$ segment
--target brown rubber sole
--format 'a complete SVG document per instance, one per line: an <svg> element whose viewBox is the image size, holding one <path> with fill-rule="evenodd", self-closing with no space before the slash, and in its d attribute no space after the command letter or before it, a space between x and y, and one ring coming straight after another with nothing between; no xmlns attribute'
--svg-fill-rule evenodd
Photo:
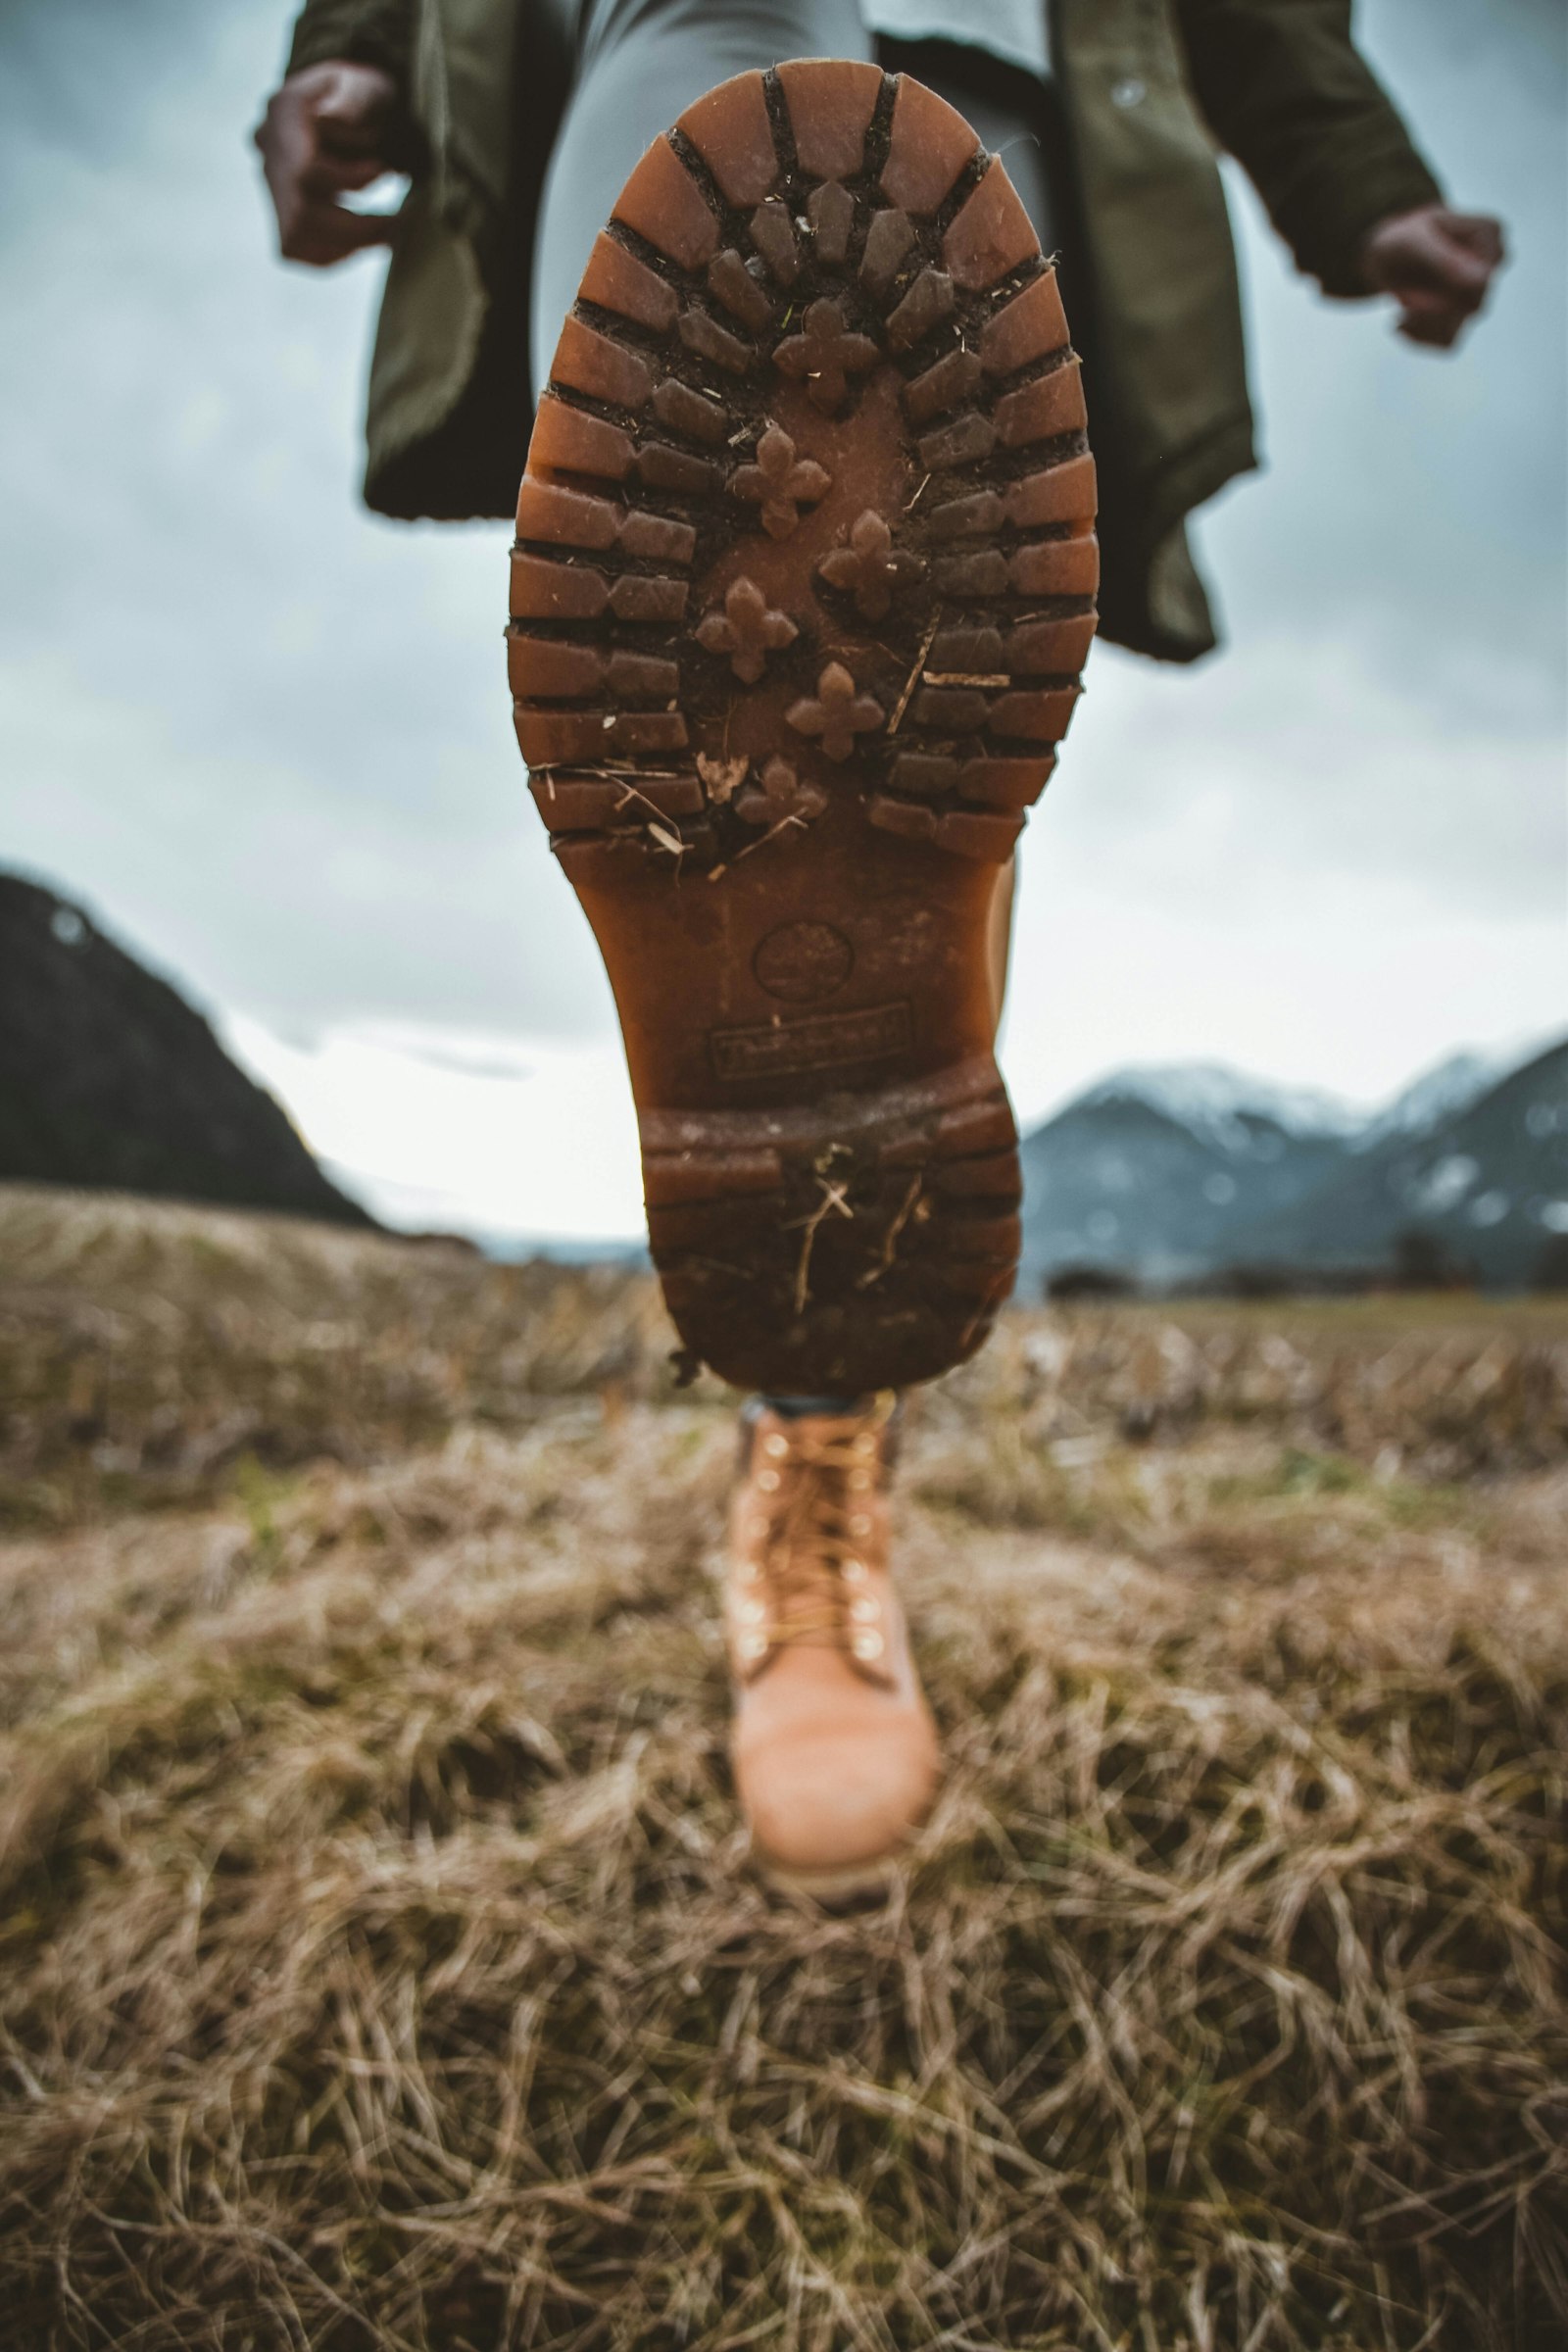
<svg viewBox="0 0 1568 2352"><path fill-rule="evenodd" d="M1079 376L1053 273L1004 172L954 110L917 82L856 62L799 61L724 82L639 163L594 251L540 406L518 505L508 651L517 735L555 850L593 925L616 997L640 1119L651 1243L669 1309L688 1350L738 1386L846 1396L934 1377L975 1350L1012 1286L1019 1243L1016 1131L995 1061L994 935L1024 812L1048 782L1095 626L1094 475Z"/></svg>

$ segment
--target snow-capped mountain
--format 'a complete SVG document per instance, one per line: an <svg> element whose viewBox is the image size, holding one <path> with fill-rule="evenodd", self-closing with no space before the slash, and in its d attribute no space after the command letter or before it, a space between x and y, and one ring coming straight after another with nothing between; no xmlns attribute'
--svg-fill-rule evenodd
<svg viewBox="0 0 1568 2352"><path fill-rule="evenodd" d="M1525 1057L1452 1055L1373 1115L1359 1114L1330 1096L1281 1088L1212 1064L1122 1070L1096 1084L1024 1140L1024 1296L1063 1266L1092 1265L1168 1287L1243 1264L1322 1272L1389 1266L1413 1233L1484 1281L1503 1287L1527 1284L1568 1229L1568 1041Z"/></svg>
<svg viewBox="0 0 1568 2352"><path fill-rule="evenodd" d="M1392 1125L1351 1157L1335 1182L1314 1191L1288 1219L1270 1215L1241 1238L1246 1254L1326 1267L1384 1262L1404 1235L1421 1234L1456 1268L1471 1267L1482 1282L1497 1287L1523 1287L1537 1277L1546 1252L1568 1233L1568 1040L1536 1054L1421 1130Z"/></svg>
<svg viewBox="0 0 1568 2352"><path fill-rule="evenodd" d="M1195 1136L1228 1150L1249 1152L1258 1129L1272 1127L1295 1136L1353 1135L1361 1128L1363 1115L1345 1102L1323 1091L1275 1084L1214 1061L1186 1064L1132 1065L1109 1075L1075 1100L1077 1108L1129 1101L1142 1103L1188 1128Z"/></svg>
<svg viewBox="0 0 1568 2352"><path fill-rule="evenodd" d="M1532 1056L1524 1049L1510 1054L1483 1054L1468 1049L1454 1054L1422 1074L1361 1127L1351 1147L1360 1153L1396 1135L1414 1140L1431 1132L1446 1119L1460 1115L1512 1070Z"/></svg>
<svg viewBox="0 0 1568 2352"><path fill-rule="evenodd" d="M1346 1161L1349 1135L1345 1108L1209 1065L1122 1071L1091 1088L1024 1140L1023 1291L1066 1264L1115 1268L1155 1286L1182 1282L1229 1259L1231 1234L1259 1217L1288 1211Z"/></svg>

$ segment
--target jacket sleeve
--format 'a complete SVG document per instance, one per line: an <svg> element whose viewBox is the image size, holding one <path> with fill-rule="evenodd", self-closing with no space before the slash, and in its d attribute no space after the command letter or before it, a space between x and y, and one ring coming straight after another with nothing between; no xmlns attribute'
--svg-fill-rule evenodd
<svg viewBox="0 0 1568 2352"><path fill-rule="evenodd" d="M341 60L375 66L392 74L405 94L409 86L416 0L307 0L294 28L286 70L291 74L321 63Z"/></svg>
<svg viewBox="0 0 1568 2352"><path fill-rule="evenodd" d="M1365 235L1384 218L1443 198L1439 184L1415 147L1394 104L1352 43L1350 0L1175 0L1194 94L1214 136L1245 168L1300 267L1334 296L1365 294L1358 259Z"/></svg>

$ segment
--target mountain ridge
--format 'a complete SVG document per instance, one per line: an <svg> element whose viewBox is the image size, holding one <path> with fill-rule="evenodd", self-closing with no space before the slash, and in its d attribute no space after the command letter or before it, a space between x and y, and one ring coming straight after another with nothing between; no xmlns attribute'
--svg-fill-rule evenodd
<svg viewBox="0 0 1568 2352"><path fill-rule="evenodd" d="M301 1215L374 1230L377 1222L325 1176L281 1105L234 1063L207 1020L176 988L113 939L91 911L41 881L0 870L0 1180L109 1190Z"/></svg>

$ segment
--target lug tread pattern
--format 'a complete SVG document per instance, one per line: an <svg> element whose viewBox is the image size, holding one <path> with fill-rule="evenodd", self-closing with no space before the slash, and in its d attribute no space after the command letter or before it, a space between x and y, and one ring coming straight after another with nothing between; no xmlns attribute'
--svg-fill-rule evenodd
<svg viewBox="0 0 1568 2352"><path fill-rule="evenodd" d="M710 91L641 162L592 254L576 312L564 324L519 496L510 660L519 743L534 769L572 762L663 766L694 742L684 701L724 672L739 690L795 662L799 686L785 721L828 791L858 786L871 823L967 858L1010 856L1018 816L1048 780L1094 631L1099 561L1083 390L1055 281L1004 172L955 111L915 82L830 61L800 61ZM690 594L692 568L727 535L792 539L833 488L831 475L771 414L782 378L830 418L853 414L877 366L896 366L920 496L903 515L864 508L816 563L800 604L772 604L746 573L730 577L724 599ZM847 656L822 663L812 649L845 636L846 623L909 649L903 687ZM739 818L733 796L690 812L718 864ZM616 794L617 821L656 865L669 858L636 799ZM935 607L938 636L920 656L917 634ZM585 657L566 664L556 638L569 631ZM668 683L661 709L645 682Z"/></svg>

